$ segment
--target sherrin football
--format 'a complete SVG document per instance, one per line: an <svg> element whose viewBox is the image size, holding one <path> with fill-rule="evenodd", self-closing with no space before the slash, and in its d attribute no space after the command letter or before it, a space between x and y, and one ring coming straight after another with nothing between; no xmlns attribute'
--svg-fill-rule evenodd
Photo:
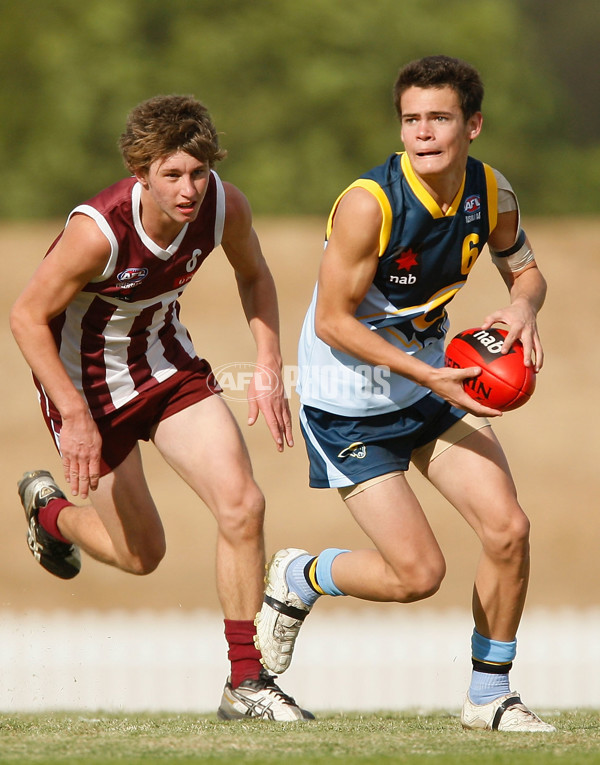
<svg viewBox="0 0 600 765"><path fill-rule="evenodd" d="M530 398L534 391L536 383L536 375L533 367L525 367L523 347L520 340L516 340L507 354L501 354L502 345L508 331L500 328L492 328L485 330L481 328L471 328L461 332L452 339L446 349L446 366L457 368L479 367L483 370L479 376L467 379L463 384L464 389L474 400L503 412L513 410L525 404Z"/></svg>

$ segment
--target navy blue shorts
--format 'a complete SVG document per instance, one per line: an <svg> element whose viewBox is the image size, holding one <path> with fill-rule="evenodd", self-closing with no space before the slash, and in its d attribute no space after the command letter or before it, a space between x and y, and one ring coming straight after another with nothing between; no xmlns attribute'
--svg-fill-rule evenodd
<svg viewBox="0 0 600 765"><path fill-rule="evenodd" d="M310 487L325 488L350 486L395 471L404 471L408 469L413 451L436 439L465 416L465 411L453 406L435 394L430 392L410 407L389 413L357 418L338 415L308 406L301 406L300 421L310 463L309 479Z"/></svg>

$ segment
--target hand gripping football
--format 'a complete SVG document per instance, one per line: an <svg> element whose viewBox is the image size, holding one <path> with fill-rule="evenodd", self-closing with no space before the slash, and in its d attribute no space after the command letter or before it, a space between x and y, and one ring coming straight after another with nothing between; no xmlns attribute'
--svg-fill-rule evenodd
<svg viewBox="0 0 600 765"><path fill-rule="evenodd" d="M527 402L533 393L536 385L536 375L533 367L525 367L523 348L521 340L516 340L507 354L501 354L501 349L508 330L496 328L487 329L471 328L461 332L452 339L446 348L446 366L457 368L479 367L483 370L479 376L467 379L463 385L466 392L476 401L504 412L518 408Z"/></svg>

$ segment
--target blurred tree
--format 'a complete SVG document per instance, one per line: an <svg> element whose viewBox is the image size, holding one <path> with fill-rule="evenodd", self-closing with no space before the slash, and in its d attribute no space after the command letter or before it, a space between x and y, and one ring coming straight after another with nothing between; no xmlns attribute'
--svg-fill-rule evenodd
<svg viewBox="0 0 600 765"><path fill-rule="evenodd" d="M257 214L325 214L343 186L401 146L390 94L398 68L412 58L439 52L466 58L480 69L486 85L484 133L474 146L474 153L500 169L514 184L526 213L596 212L599 165L589 160L600 153L600 137L590 131L585 156L574 134L564 127L564 110L569 101L568 81L548 65L547 39L560 48L557 26L543 35L534 13L537 0L446 0L379 0L374 4L356 0L226 0L52 0L0 0L0 154L4 175L0 191L0 215L6 219L57 216L125 173L116 146L128 109L145 98L164 92L192 93L205 102L213 114L229 157L220 167L220 173L246 191ZM540 1L544 9L555 4Z"/></svg>
<svg viewBox="0 0 600 765"><path fill-rule="evenodd" d="M576 145L593 144L597 146L600 141L600 16L597 0L570 0L566 3L543 0L521 0L522 6L532 23L528 25L536 42L536 67L560 85L562 107L554 129L563 138L567 138Z"/></svg>

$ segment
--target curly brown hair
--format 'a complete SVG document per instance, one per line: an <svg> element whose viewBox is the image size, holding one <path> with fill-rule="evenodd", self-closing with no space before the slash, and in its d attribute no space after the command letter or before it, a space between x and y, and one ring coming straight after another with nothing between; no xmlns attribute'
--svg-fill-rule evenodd
<svg viewBox="0 0 600 765"><path fill-rule="evenodd" d="M126 167L131 172L147 171L152 163L179 151L183 151L203 162L207 162L211 168L226 156L227 152L219 147L218 135L209 113L205 106L192 96L186 95L158 95L135 106L128 116L125 130L119 138L119 147Z"/></svg>
<svg viewBox="0 0 600 765"><path fill-rule="evenodd" d="M394 103L398 117L402 118L401 105L401 97L405 90L411 87L426 88L440 88L448 85L457 93L462 113L466 121L481 109L484 93L484 87L480 76L477 70L469 64L459 59L443 55L433 55L410 62L400 70L394 86L393 95Z"/></svg>

